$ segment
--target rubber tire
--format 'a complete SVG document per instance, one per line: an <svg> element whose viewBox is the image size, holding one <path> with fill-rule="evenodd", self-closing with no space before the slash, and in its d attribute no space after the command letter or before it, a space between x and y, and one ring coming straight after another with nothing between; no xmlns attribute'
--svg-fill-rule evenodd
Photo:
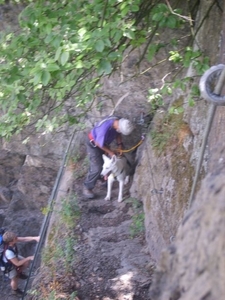
<svg viewBox="0 0 225 300"><path fill-rule="evenodd" d="M213 66L208 70L204 73L200 80L199 84L199 88L201 93L201 95L204 99L217 105L225 105L225 96L221 96L214 93L213 92L213 83L215 85L222 71L225 67L225 65L221 64L215 66Z"/></svg>

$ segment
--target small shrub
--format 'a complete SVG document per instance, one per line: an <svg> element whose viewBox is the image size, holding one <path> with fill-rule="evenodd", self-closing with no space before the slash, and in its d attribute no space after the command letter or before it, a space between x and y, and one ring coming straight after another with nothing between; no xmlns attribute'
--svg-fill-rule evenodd
<svg viewBox="0 0 225 300"><path fill-rule="evenodd" d="M144 225L144 221L145 217L143 212L138 214L137 214L132 217L132 225L130 227L130 233L132 238L133 238L143 233L145 229Z"/></svg>
<svg viewBox="0 0 225 300"><path fill-rule="evenodd" d="M132 223L130 227L130 234L132 238L133 238L143 233L145 229L144 225L144 221L145 217L144 215L142 202L135 198L129 198L125 201L128 203L131 203L134 211L134 214L132 218Z"/></svg>

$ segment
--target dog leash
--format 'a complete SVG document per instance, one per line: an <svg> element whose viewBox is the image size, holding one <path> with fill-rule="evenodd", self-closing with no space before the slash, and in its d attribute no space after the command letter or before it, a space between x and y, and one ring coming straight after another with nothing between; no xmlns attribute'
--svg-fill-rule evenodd
<svg viewBox="0 0 225 300"><path fill-rule="evenodd" d="M142 136L141 140L134 146L132 148L128 149L123 149L125 150L121 149L116 149L113 151L121 152L122 153L126 153L131 151L135 149L140 145L141 145L144 140L144 136Z"/></svg>

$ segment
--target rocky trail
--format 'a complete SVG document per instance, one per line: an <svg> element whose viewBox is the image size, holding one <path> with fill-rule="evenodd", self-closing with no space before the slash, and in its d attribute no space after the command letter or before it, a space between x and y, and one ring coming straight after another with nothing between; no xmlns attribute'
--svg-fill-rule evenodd
<svg viewBox="0 0 225 300"><path fill-rule="evenodd" d="M76 195L76 199L80 212L80 217L75 227L76 241L73 248L77 257L72 267L74 271L74 281L71 285L76 287L76 297L72 300L148 300L148 290L151 283L151 279L154 268L154 263L150 255L147 250L143 228L143 219L140 218L143 214L142 203L136 199L129 198L129 193L130 183L124 188L124 201L119 204L117 200L118 190L118 183L114 182L111 201L105 201L106 189L100 181L95 188L96 198L92 200L85 199L82 194L83 178L73 179L73 172L66 170L59 188L59 199L69 193ZM22 297L13 295L10 286L10 281L2 275L0 281L1 300L14 300ZM25 285L26 281L20 280L19 286L22 290ZM63 297L58 299L68 299ZM42 282L43 278L41 278L40 283ZM67 281L71 281L70 277Z"/></svg>
<svg viewBox="0 0 225 300"><path fill-rule="evenodd" d="M99 184L95 189L97 197L93 200L87 200L82 197L82 182L76 182L74 188L78 196L78 203L81 210L81 217L77 229L80 240L75 249L79 258L79 263L75 266L76 274L79 284L77 295L80 300L146 300L148 291L151 281L151 275L154 268L154 264L146 250L143 231L135 236L131 234L131 227L135 225L133 219L134 215L140 213L140 208L135 207L128 195L128 188L125 190L126 198L122 203L117 203L118 187L118 183L114 182L112 197L112 201L105 201L106 188Z"/></svg>
<svg viewBox="0 0 225 300"><path fill-rule="evenodd" d="M0 298L2 300L13 300L18 299L18 296L14 295L11 290L10 285L10 280L7 278L2 274L1 273L0 286L1 295Z"/></svg>

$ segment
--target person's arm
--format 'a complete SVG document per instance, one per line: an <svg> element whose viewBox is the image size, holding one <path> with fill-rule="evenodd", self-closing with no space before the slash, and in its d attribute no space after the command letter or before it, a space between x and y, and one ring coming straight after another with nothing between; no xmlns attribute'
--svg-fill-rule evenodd
<svg viewBox="0 0 225 300"><path fill-rule="evenodd" d="M122 151L123 147L122 137L121 134L119 134L116 139L117 144L118 148L119 152L118 150L119 155L122 155Z"/></svg>
<svg viewBox="0 0 225 300"><path fill-rule="evenodd" d="M34 256L29 256L20 260L16 257L15 257L11 259L10 258L10 262L12 262L14 266L15 265L17 267L21 266L28 261L32 261L34 258Z"/></svg>
<svg viewBox="0 0 225 300"><path fill-rule="evenodd" d="M118 146L122 146L123 145L122 140L122 135L120 134L118 134L116 138L116 141Z"/></svg>
<svg viewBox="0 0 225 300"><path fill-rule="evenodd" d="M38 236L33 236L35 237L29 236L27 237L17 237L17 242L27 242L34 241L39 242L40 237Z"/></svg>
<svg viewBox="0 0 225 300"><path fill-rule="evenodd" d="M96 145L105 152L111 157L116 154L114 152L110 150L111 149L106 146L101 147L96 141L95 143Z"/></svg>

